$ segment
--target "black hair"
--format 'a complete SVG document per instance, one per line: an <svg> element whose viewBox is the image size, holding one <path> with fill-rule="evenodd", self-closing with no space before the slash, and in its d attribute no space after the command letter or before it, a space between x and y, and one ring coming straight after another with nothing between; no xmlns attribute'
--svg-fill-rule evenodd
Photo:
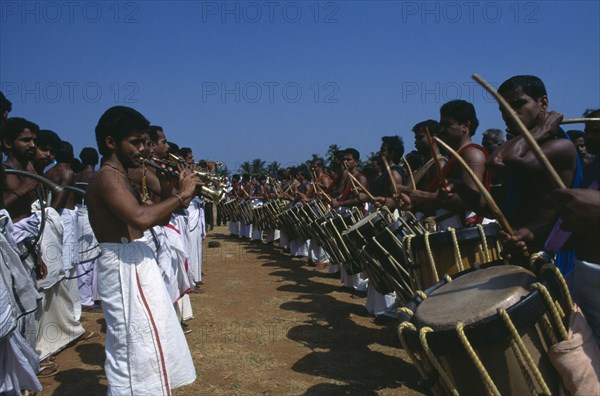
<svg viewBox="0 0 600 396"><path fill-rule="evenodd" d="M69 142L65 141L61 141L55 154L55 158L58 163L71 163L74 157L73 146Z"/></svg>
<svg viewBox="0 0 600 396"><path fill-rule="evenodd" d="M60 137L54 132L50 130L39 130L36 135L36 139L34 140L36 145L41 148L45 148L50 147L53 152L57 151L61 141Z"/></svg>
<svg viewBox="0 0 600 396"><path fill-rule="evenodd" d="M158 131L164 132L162 127L160 126L154 125L150 125L147 130L150 140L155 143L158 143L158 139L159 139L158 135Z"/></svg>
<svg viewBox="0 0 600 396"><path fill-rule="evenodd" d="M439 131L439 125L438 121L437 121L430 119L418 123L413 126L412 131L412 132L417 133L423 130L427 127L431 135L434 136L438 135Z"/></svg>
<svg viewBox="0 0 600 396"><path fill-rule="evenodd" d="M360 152L357 150L353 148L348 148L344 150L343 151L343 156L347 155L345 154L350 154L356 161L360 161Z"/></svg>
<svg viewBox="0 0 600 396"><path fill-rule="evenodd" d="M81 150L79 157L81 159L82 165L90 165L95 166L97 165L99 160L99 156L97 150L91 147L86 147Z"/></svg>
<svg viewBox="0 0 600 396"><path fill-rule="evenodd" d="M311 161L311 165L316 166L314 167L319 167L323 168L324 166L324 160L322 158L318 158L318 157Z"/></svg>
<svg viewBox="0 0 600 396"><path fill-rule="evenodd" d="M600 116L600 109L588 109L583 113L583 117L588 118L599 118Z"/></svg>
<svg viewBox="0 0 600 396"><path fill-rule="evenodd" d="M73 171L73 172L78 173L82 171L83 170L83 166L81 161L79 159L75 158L71 161L71 166L70 166Z"/></svg>
<svg viewBox="0 0 600 396"><path fill-rule="evenodd" d="M403 140L399 136L395 135L396 136L386 136L382 137L382 144L387 146L388 150L391 154L394 163L398 164L401 160L404 153L404 147Z"/></svg>
<svg viewBox="0 0 600 396"><path fill-rule="evenodd" d="M11 112L12 110L12 103L6 98L4 94L0 91L0 116L1 116L6 112Z"/></svg>
<svg viewBox="0 0 600 396"><path fill-rule="evenodd" d="M475 133L479 124L476 114L474 106L469 102L462 100L454 100L446 103L441 107L440 111L441 117L449 117L454 119L460 124L470 121L471 123L470 130L470 134L472 137Z"/></svg>
<svg viewBox="0 0 600 396"><path fill-rule="evenodd" d="M503 96L509 92L520 89L527 95L536 101L543 96L548 95L543 81L539 78L531 75L518 75L510 78L502 83L498 89L498 93Z"/></svg>
<svg viewBox="0 0 600 396"><path fill-rule="evenodd" d="M420 154L417 150L414 150L406 154L405 158L411 168L411 170L415 171L421 167L425 162L424 156Z"/></svg>
<svg viewBox="0 0 600 396"><path fill-rule="evenodd" d="M167 142L168 146L169 144L169 148L168 152L174 155L179 155L179 147L176 143L172 142Z"/></svg>
<svg viewBox="0 0 600 396"><path fill-rule="evenodd" d="M39 131L39 126L36 124L23 118L15 117L11 117L13 118L8 118L4 134L2 137L2 146L5 151L7 150L4 146L4 140L12 143L25 129L29 129L33 133L37 134Z"/></svg>
<svg viewBox="0 0 600 396"><path fill-rule="evenodd" d="M192 154L192 149L188 147L184 147L179 150L179 155L183 158L185 159L191 152Z"/></svg>
<svg viewBox="0 0 600 396"><path fill-rule="evenodd" d="M585 138L585 135L583 131L579 130L568 130L566 133L572 141L574 141L579 138Z"/></svg>
<svg viewBox="0 0 600 396"><path fill-rule="evenodd" d="M236 179L239 181L240 179L240 175L238 174L233 174L232 177L232 182L235 178Z"/></svg>
<svg viewBox="0 0 600 396"><path fill-rule="evenodd" d="M148 120L140 113L136 110L132 108L124 106L114 106L109 109L101 116L95 129L96 140L100 154L107 155L109 152L105 140L109 135L118 143L135 132L146 132L150 124Z"/></svg>

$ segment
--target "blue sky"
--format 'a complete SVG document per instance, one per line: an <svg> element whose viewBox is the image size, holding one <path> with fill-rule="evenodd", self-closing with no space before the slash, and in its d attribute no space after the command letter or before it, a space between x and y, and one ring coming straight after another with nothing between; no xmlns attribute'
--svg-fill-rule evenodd
<svg viewBox="0 0 600 396"><path fill-rule="evenodd" d="M138 109L154 124L163 126L169 140L192 148L196 157L224 161L232 171L242 162L256 158L289 164L307 160L312 153L324 154L330 144L356 148L365 155L378 149L382 135L399 134L409 150L413 147L411 127L423 119L436 118L443 102L458 98L474 102L481 125L474 140L479 141L482 130L493 127L504 128L496 103L469 77L476 72L496 86L514 74L536 74L544 80L549 91L550 107L570 117L579 117L585 108L600 107L600 9L598 1L466 1L462 2L411 1L308 1L182 1L0 2L0 88L14 104L11 116L22 116L55 131L78 151L84 146L95 146L94 128L102 112L119 103Z"/></svg>

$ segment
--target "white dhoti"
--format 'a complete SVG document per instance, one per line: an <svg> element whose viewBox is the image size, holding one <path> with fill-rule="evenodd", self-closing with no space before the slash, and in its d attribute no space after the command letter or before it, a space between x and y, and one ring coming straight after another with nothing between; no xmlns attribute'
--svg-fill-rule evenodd
<svg viewBox="0 0 600 396"><path fill-rule="evenodd" d="M394 318L398 317L397 309L396 296L395 292L387 294L382 294L376 291L374 287L368 287L367 294L367 298L365 304L365 306L369 314L375 316L380 316L382 315Z"/></svg>
<svg viewBox="0 0 600 396"><path fill-rule="evenodd" d="M308 244L309 258L312 261L316 263L329 263L330 260L329 257L323 248L315 241L311 239Z"/></svg>
<svg viewBox="0 0 600 396"><path fill-rule="evenodd" d="M263 231L256 225L255 224L252 228L252 240L258 241L262 241L262 237Z"/></svg>
<svg viewBox="0 0 600 396"><path fill-rule="evenodd" d="M197 199L193 199L188 208L188 224L190 232L190 247L189 268L194 282L198 282L202 281L202 256L203 252L202 247L202 242L206 235L205 228L202 205L201 201Z"/></svg>
<svg viewBox="0 0 600 396"><path fill-rule="evenodd" d="M179 290L177 282L176 268L177 264L177 259L173 257L174 253L172 250L165 231L165 227L160 226L156 226L144 232L144 240L149 246L154 255L157 264L167 291L171 298L172 302L176 301L179 295Z"/></svg>
<svg viewBox="0 0 600 396"><path fill-rule="evenodd" d="M300 256L307 257L308 255L308 241L305 240L301 238L297 238L297 239L291 241L290 244L290 254L293 256Z"/></svg>
<svg viewBox="0 0 600 396"><path fill-rule="evenodd" d="M367 291L368 285L368 279L363 278L363 273L353 274L355 275L349 275L346 271L343 265L340 265L340 275L342 284L346 287L355 289L356 291L363 292Z"/></svg>
<svg viewBox="0 0 600 396"><path fill-rule="evenodd" d="M20 395L22 390L28 390L41 391L41 385L36 376L39 371L39 357L32 347L25 339L19 331L19 317L30 316L37 307L36 297L39 296L35 290L32 279L26 272L15 250L15 246L8 231L11 227L10 219L5 211L0 211L0 269L0 394L7 395Z"/></svg>
<svg viewBox="0 0 600 396"><path fill-rule="evenodd" d="M66 282L67 289L70 295L70 299L73 303L73 310L76 320L79 321L81 317L81 303L79 293L77 264L78 266L79 258L77 231L77 215L76 211L67 209L62 209L60 213L63 227L63 263L66 275L64 282Z"/></svg>
<svg viewBox="0 0 600 396"><path fill-rule="evenodd" d="M592 330L597 343L600 345L600 263L594 263L576 259L575 262L575 281L576 301L582 310Z"/></svg>
<svg viewBox="0 0 600 396"><path fill-rule="evenodd" d="M96 261L100 254L99 246L89 222L87 207L82 205L77 207L77 229L79 260L79 264L77 265L78 285L79 293L82 306L88 307L93 305L95 300L98 300L97 293L97 286L95 266Z"/></svg>
<svg viewBox="0 0 600 396"><path fill-rule="evenodd" d="M152 252L146 241L138 240L126 244L109 243L101 243L102 255L97 263L99 276L98 286L107 325L106 356L105 370L109 384L108 395L170 395L170 389L191 383L197 378L189 349L168 293L165 287Z"/></svg>
<svg viewBox="0 0 600 396"><path fill-rule="evenodd" d="M271 243L279 239L280 237L280 231L276 229L270 229L265 231L265 238L267 243Z"/></svg>
<svg viewBox="0 0 600 396"><path fill-rule="evenodd" d="M287 235L284 230L281 230L280 233L280 241L279 243L282 249L289 249L289 240Z"/></svg>
<svg viewBox="0 0 600 396"><path fill-rule="evenodd" d="M0 340L0 394L8 396L16 395L21 395L21 390L28 390L40 392L42 387L36 375L39 371L38 355L16 329Z"/></svg>
<svg viewBox="0 0 600 396"><path fill-rule="evenodd" d="M236 221L229 221L228 227L230 235L237 236L235 237L239 236L240 233L239 226L240 223Z"/></svg>
<svg viewBox="0 0 600 396"><path fill-rule="evenodd" d="M175 302L181 298L185 294L189 293L194 286L193 276L189 273L188 268L189 257L187 256L183 232L179 227L178 223L173 217L171 222L164 228L167 240L171 248L172 257L174 261L173 263L174 273L177 283L177 295L173 302Z"/></svg>

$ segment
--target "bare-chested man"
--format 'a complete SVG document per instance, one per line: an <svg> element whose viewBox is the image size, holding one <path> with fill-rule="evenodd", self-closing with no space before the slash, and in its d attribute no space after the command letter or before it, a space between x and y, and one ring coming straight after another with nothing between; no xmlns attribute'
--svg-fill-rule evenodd
<svg viewBox="0 0 600 396"><path fill-rule="evenodd" d="M477 177L481 181L489 188L490 180L485 168L485 163L487 159L487 151L482 147L473 143L471 139L479 124L474 107L471 103L461 100L456 100L445 103L440 110L439 137L459 154L473 171ZM426 213L435 212L438 229L445 229L450 226L456 228L482 222L483 218L475 215L470 211L479 205L480 197L475 193L476 199L474 203L468 202L461 193L450 196L439 195L438 191L442 185L442 181L439 176L424 190L414 190L409 193L412 205L411 210ZM451 158L442 169L443 177L453 182L457 189L463 187L468 191L478 191L477 187L467 172L460 167L455 159Z"/></svg>
<svg viewBox="0 0 600 396"><path fill-rule="evenodd" d="M416 189L421 190L426 190L430 184L434 182L438 175L438 171L435 165L434 158L432 158L432 152L426 135L425 128L430 132L431 136L439 136L439 122L432 120L426 120L417 124L412 128L415 138L414 144L418 152L424 159L424 164L417 169L413 169ZM442 167L447 163L447 158L440 154L438 146L434 142L434 151Z"/></svg>
<svg viewBox="0 0 600 396"><path fill-rule="evenodd" d="M170 394L170 389L194 382L195 371L188 347L154 257L154 253L142 239L144 230L158 224L167 224L173 211L189 204L197 187L201 184L197 177L184 172L180 173L179 192L155 205L141 205L127 174L128 169L139 165L145 142L144 135L150 124L138 111L127 107L117 106L105 111L96 127L96 139L100 153L107 159L88 186L88 205L91 225L100 244L102 255L98 262L98 286L107 324L106 360L105 369L109 385L109 393L154 394Z"/></svg>
<svg viewBox="0 0 600 396"><path fill-rule="evenodd" d="M31 162L34 158L36 152L35 139L39 127L35 124L22 118L10 118L7 122L6 129L2 141L2 147L8 159L2 165L10 168L36 173ZM4 205L10 214L13 222L21 220L31 214L31 204L37 197L35 191L39 183L30 178L16 175L6 175L6 182L3 194Z"/></svg>
<svg viewBox="0 0 600 396"><path fill-rule="evenodd" d="M361 189L360 184L365 188L368 188L368 178L359 170L360 160L360 155L359 151L353 148L348 148L343 151L342 160L346 171L340 180L343 187L339 196L333 198L331 204L332 208L359 206L365 201L364 197L364 193ZM348 174L352 175L359 183L354 182Z"/></svg>
<svg viewBox="0 0 600 396"><path fill-rule="evenodd" d="M498 173L504 177L505 195L501 209L516 231L516 236L507 239L505 247L508 256L521 257L523 252L534 252L542 249L545 241L558 215L556 203L551 199L551 193L556 187L532 152L529 146L514 124L510 120L507 114L503 113L503 117L507 125L510 140L494 152L487 164L493 173ZM510 105L538 143L552 165L566 185L571 187L575 179L577 163L577 154L575 146L564 134L559 126L563 114L548 111L548 98L545 86L539 78L534 76L515 76L502 83L498 91Z"/></svg>
<svg viewBox="0 0 600 396"><path fill-rule="evenodd" d="M71 144L63 140L59 145L58 149L55 154L55 157L57 164L46 172L46 177L57 184L62 185L73 185L74 183L75 174L71 168L71 163L73 159L73 148ZM52 202L52 207L59 211L64 208L71 210L74 210L74 199L71 197L74 193L66 189L54 196Z"/></svg>

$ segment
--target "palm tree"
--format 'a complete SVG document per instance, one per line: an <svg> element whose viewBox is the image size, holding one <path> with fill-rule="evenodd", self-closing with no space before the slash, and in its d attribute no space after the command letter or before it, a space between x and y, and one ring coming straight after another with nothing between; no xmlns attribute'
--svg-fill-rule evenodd
<svg viewBox="0 0 600 396"><path fill-rule="evenodd" d="M257 158L252 161L252 174L255 175L264 175L266 172L265 167L266 161Z"/></svg>
<svg viewBox="0 0 600 396"><path fill-rule="evenodd" d="M268 164L266 171L267 169L267 174L272 177L276 177L281 168L281 164L279 162L275 161L272 162Z"/></svg>
<svg viewBox="0 0 600 396"><path fill-rule="evenodd" d="M326 166L330 167L332 166L335 154L341 150L341 148L336 144L331 144L328 148L326 155Z"/></svg>
<svg viewBox="0 0 600 396"><path fill-rule="evenodd" d="M246 161L239 165L239 172L242 174L252 174L252 164L248 161Z"/></svg>

